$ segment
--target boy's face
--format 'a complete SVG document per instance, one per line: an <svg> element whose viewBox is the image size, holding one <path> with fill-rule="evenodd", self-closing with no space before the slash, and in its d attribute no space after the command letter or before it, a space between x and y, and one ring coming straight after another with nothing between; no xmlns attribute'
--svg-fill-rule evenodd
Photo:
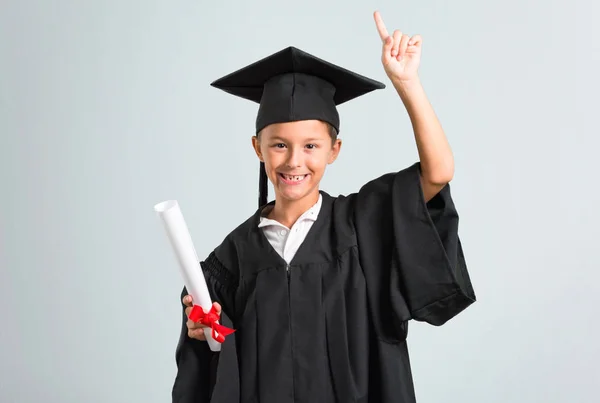
<svg viewBox="0 0 600 403"><path fill-rule="evenodd" d="M290 201L301 199L308 195L318 192L319 186L327 165L334 162L340 152L341 142L338 138L333 143L329 131L328 125L318 120L307 120L294 122L273 124L268 126L261 132L260 140L254 135L253 140L253 145L260 160L264 162L267 175L273 185L278 199L282 198Z"/></svg>

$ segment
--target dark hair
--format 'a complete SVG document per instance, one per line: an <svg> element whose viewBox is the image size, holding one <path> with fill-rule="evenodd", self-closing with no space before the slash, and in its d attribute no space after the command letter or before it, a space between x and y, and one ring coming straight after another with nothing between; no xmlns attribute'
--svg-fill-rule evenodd
<svg viewBox="0 0 600 403"><path fill-rule="evenodd" d="M267 204L268 200L268 177L266 171L264 162L260 161L259 178L259 195L258 206L259 208ZM333 145L337 139L338 131L329 123L325 122L327 125L332 142ZM261 131L257 132L257 138L260 139Z"/></svg>

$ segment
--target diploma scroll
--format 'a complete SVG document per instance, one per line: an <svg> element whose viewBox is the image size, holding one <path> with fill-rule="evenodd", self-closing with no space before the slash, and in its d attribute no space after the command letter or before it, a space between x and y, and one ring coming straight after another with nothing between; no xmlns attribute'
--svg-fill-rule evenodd
<svg viewBox="0 0 600 403"><path fill-rule="evenodd" d="M154 208L162 222L168 238L174 252L180 268L188 294L192 296L194 305L201 307L205 313L209 314L212 307L212 302L193 242L177 200L167 200L155 205ZM221 347L220 342L213 338L213 332L217 333L214 329L209 326L204 331L207 342L212 351L220 351ZM213 320L217 319L213 314Z"/></svg>

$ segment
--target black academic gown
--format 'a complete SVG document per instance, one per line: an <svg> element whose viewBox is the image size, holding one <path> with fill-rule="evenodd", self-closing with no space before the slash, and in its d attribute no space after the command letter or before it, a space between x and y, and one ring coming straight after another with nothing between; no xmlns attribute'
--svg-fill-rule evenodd
<svg viewBox="0 0 600 403"><path fill-rule="evenodd" d="M218 362L205 343L187 338L184 315L180 342L177 348L178 373L173 389L173 403L211 402L229 403L415 403L415 396L407 346L407 324L411 319L439 326L451 319L475 301L475 295L471 284L458 234L458 216L448 186L425 204L419 176L421 166L417 163L397 173L387 174L368 183L357 192L346 196L333 197L324 192L321 212L289 266L276 252L258 227L260 210L237 228L201 263L212 297L223 306L224 322L238 330L223 343Z"/></svg>

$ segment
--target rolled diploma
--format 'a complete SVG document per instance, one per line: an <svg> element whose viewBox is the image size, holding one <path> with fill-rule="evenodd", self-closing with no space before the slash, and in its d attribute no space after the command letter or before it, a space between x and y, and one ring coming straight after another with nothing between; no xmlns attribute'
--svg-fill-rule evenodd
<svg viewBox="0 0 600 403"><path fill-rule="evenodd" d="M155 205L154 208L162 222L169 240L179 264L180 268L188 294L192 296L194 304L199 305L206 313L212 308L212 302L192 239L178 203L176 200L167 200ZM212 329L207 327L204 331L209 346L212 351L220 351L221 345L212 336Z"/></svg>

